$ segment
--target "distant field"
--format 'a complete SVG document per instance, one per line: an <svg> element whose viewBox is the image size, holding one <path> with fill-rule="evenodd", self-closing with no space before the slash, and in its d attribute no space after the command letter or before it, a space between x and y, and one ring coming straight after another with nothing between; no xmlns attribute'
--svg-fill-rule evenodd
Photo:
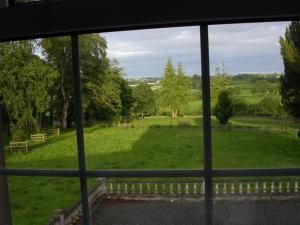
<svg viewBox="0 0 300 225"><path fill-rule="evenodd" d="M87 167L92 170L99 169L148 169L203 168L203 144L202 117L190 117L185 119L192 121L192 127L183 128L178 126L178 119L167 118L148 118L132 122L135 128L106 128L101 124L85 129L85 140ZM293 167L300 166L300 140L297 136L295 131L284 132L282 121L278 120L257 118L233 118L230 122L232 130L213 129L213 166L217 168L232 168ZM61 178L21 177L9 177L9 184L13 213L14 225L30 225L45 224L53 214L54 208L69 208L78 200L80 195L78 179L73 178L65 179ZM51 136L46 144L31 145L29 153L10 154L7 148L7 167L24 168L49 168L56 169L77 168L77 154L75 136L75 132L71 130L62 133L59 137ZM289 121L288 128L296 128L298 126ZM212 118L213 127L219 127L216 119ZM90 188L96 183L95 179L89 179ZM269 130L258 130L250 128L269 128Z"/></svg>

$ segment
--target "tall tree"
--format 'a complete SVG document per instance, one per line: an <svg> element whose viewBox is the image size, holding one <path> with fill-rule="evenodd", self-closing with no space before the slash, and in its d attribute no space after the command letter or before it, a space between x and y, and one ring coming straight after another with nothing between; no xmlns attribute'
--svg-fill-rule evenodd
<svg viewBox="0 0 300 225"><path fill-rule="evenodd" d="M154 92L151 88L147 83L140 83L140 84L136 86L133 90L133 94L134 100L135 100L133 109L136 114L140 114L142 117L143 119L145 113L146 114L151 114L155 112L155 97Z"/></svg>
<svg viewBox="0 0 300 225"><path fill-rule="evenodd" d="M282 75L280 80L281 82L280 92L282 96L282 102L285 109L289 114L297 118L300 118L300 57L300 21L294 21L286 28L285 38L281 37L280 40L281 50L281 54L283 59L285 70L284 74Z"/></svg>
<svg viewBox="0 0 300 225"><path fill-rule="evenodd" d="M214 113L218 120L220 124L227 124L229 119L229 118L233 116L233 109L231 93L227 90L222 90L219 94L217 103L215 107L214 108Z"/></svg>
<svg viewBox="0 0 300 225"><path fill-rule="evenodd" d="M56 73L38 57L34 53L34 45L33 41L18 41L1 44L0 49L0 74L1 72L0 81L0 94L1 104L4 105L10 117L10 127L13 139L18 140L26 139L29 133L37 131L40 126L40 120L41 116L49 107L49 100L48 92L50 88L52 88Z"/></svg>
<svg viewBox="0 0 300 225"><path fill-rule="evenodd" d="M67 126L67 118L69 109L69 105L74 95L73 92L72 69L72 56L71 41L70 37L55 37L51 38L41 39L41 45L43 54L50 65L54 67L59 73L59 78L56 80L55 85L57 91L54 94L53 98L58 102L57 105L63 105L57 108L57 112L56 113L60 115L60 120L61 128L65 129Z"/></svg>
<svg viewBox="0 0 300 225"><path fill-rule="evenodd" d="M230 79L228 75L225 71L224 62L222 65L222 69L221 67L216 67L215 70L215 76L212 76L211 80L212 92L212 96L213 98L217 98L219 96L220 92L226 89L227 89L230 84Z"/></svg>
<svg viewBox="0 0 300 225"><path fill-rule="evenodd" d="M171 57L169 57L166 65L164 69L163 80L162 78L160 93L160 100L162 104L168 108L171 112L172 117L177 117L179 110L183 110L186 105L190 99L191 95L191 81L185 76L182 64L180 62L176 71L174 68Z"/></svg>

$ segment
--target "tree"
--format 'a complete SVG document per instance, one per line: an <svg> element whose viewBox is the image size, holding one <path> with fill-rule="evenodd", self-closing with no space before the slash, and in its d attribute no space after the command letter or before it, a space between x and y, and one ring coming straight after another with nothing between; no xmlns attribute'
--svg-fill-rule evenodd
<svg viewBox="0 0 300 225"><path fill-rule="evenodd" d="M72 56L71 41L70 37L54 37L50 38L42 39L40 43L42 48L43 55L44 55L48 63L58 71L59 76L55 83L56 90L53 97L54 101L56 101L59 106L56 110L56 114L60 115L60 120L61 128L65 129L67 126L67 117L70 110L69 105L74 95L73 90L72 67Z"/></svg>
<svg viewBox="0 0 300 225"><path fill-rule="evenodd" d="M57 73L43 62L38 56L34 55L34 45L33 41L15 41L17 42L12 42L1 44L0 49L0 87L1 85L0 94L1 104L5 107L10 117L10 128L13 140L25 140L30 133L38 131L40 127L40 120L43 113L48 109L50 100L49 97L48 92L53 85Z"/></svg>
<svg viewBox="0 0 300 225"><path fill-rule="evenodd" d="M265 96L262 100L258 102L257 107L257 113L263 115L270 115L274 117L280 116L284 113L282 105L279 98L272 96Z"/></svg>
<svg viewBox="0 0 300 225"><path fill-rule="evenodd" d="M233 116L233 110L231 93L227 90L224 90L219 93L217 104L214 108L214 113L218 120L220 124L227 124L229 119L229 118Z"/></svg>
<svg viewBox="0 0 300 225"><path fill-rule="evenodd" d="M255 94L267 94L273 92L272 87L272 85L266 80L258 80L258 82L257 80L251 90L252 93Z"/></svg>
<svg viewBox="0 0 300 225"><path fill-rule="evenodd" d="M217 98L218 97L220 92L226 89L227 89L231 82L230 83L230 79L228 75L225 71L224 66L224 64L222 64L222 70L220 67L216 67L216 69L215 76L212 76L211 78L212 96L213 98Z"/></svg>
<svg viewBox="0 0 300 225"><path fill-rule="evenodd" d="M80 61L80 65L82 85L83 107L85 119L91 121L97 118L102 119L109 119L120 114L122 106L120 95L121 93L121 86L123 73L116 61L110 61L107 56L106 51L107 46L105 39L98 34L90 34L88 35L81 35L79 39ZM53 92L54 103L52 104L56 105L56 114L60 119L61 127L66 128L73 120L74 97L72 69L72 55L70 39L69 37L59 37L57 38L48 38L41 41L43 52L48 62L59 71L60 76L56 81L54 93Z"/></svg>
<svg viewBox="0 0 300 225"><path fill-rule="evenodd" d="M121 115L126 118L126 117L130 116L131 112L134 102L133 92L131 87L129 85L127 80L121 79L121 91L120 95L122 108L121 111Z"/></svg>
<svg viewBox="0 0 300 225"><path fill-rule="evenodd" d="M146 114L151 114L155 112L155 98L154 93L150 86L146 83L140 83L140 84L136 86L133 90L133 96L135 101L134 105L134 109L133 109L136 114L141 114L143 119L145 113Z"/></svg>
<svg viewBox="0 0 300 225"><path fill-rule="evenodd" d="M202 79L200 75L194 74L192 78L192 88L195 89L202 90Z"/></svg>
<svg viewBox="0 0 300 225"><path fill-rule="evenodd" d="M191 97L191 82L185 75L182 64L180 62L176 71L173 66L171 57L170 56L165 67L163 77L161 84L160 95L160 100L163 105L167 107L171 111L172 117L177 117L179 111L183 111L185 106L186 106Z"/></svg>
<svg viewBox="0 0 300 225"><path fill-rule="evenodd" d="M280 91L282 98L282 102L285 109L290 115L296 118L300 118L300 57L300 22L293 21L287 28L285 34L285 38L282 37L280 38L281 52L285 69L284 73L280 79Z"/></svg>

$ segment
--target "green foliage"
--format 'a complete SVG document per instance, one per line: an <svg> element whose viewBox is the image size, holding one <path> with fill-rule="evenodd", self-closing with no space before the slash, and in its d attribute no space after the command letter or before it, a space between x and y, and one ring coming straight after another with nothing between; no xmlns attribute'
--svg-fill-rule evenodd
<svg viewBox="0 0 300 225"><path fill-rule="evenodd" d="M230 117L234 116L233 115L232 98L230 93L228 90L224 90L219 93L218 100L214 108L214 114L217 118L220 124L227 124Z"/></svg>
<svg viewBox="0 0 300 225"><path fill-rule="evenodd" d="M279 98L272 96L265 96L257 105L257 114L264 115L270 115L274 117L282 116L284 113L284 111L281 103Z"/></svg>
<svg viewBox="0 0 300 225"><path fill-rule="evenodd" d="M296 22L291 22L291 23L286 30L285 38L280 38L281 52L284 64L285 70L284 75L282 75L280 80L281 82L280 92L282 96L282 102L286 111L291 115L297 118L300 118L300 58L300 21Z"/></svg>
<svg viewBox="0 0 300 225"><path fill-rule="evenodd" d="M160 96L160 100L163 106L167 107L171 112L173 117L177 116L179 111L183 112L188 103L191 98L191 81L186 77L181 63L177 64L179 65L176 71L173 66L171 56L167 62L164 71L163 79L161 83Z"/></svg>
<svg viewBox="0 0 300 225"><path fill-rule="evenodd" d="M122 107L121 111L121 115L126 118L127 117L131 115L131 111L134 103L133 92L131 87L129 85L127 80L121 79L120 87L121 91L120 95Z"/></svg>
<svg viewBox="0 0 300 225"><path fill-rule="evenodd" d="M42 114L48 109L50 100L48 93L49 89L53 87L54 80L57 76L57 73L43 62L40 58L34 55L34 43L31 41L18 41L14 42L4 43L0 45L0 87L1 85L0 94L1 103L6 109L10 118L10 127L13 140L23 140L27 138L29 134L39 130L40 126L40 119Z"/></svg>
<svg viewBox="0 0 300 225"><path fill-rule="evenodd" d="M255 84L251 90L253 94L262 94L260 95L269 94L276 94L278 92L278 88L275 83L275 85L270 83L266 80L257 80Z"/></svg>
<svg viewBox="0 0 300 225"><path fill-rule="evenodd" d="M222 71L220 67L216 67L216 69L215 76L212 76L211 79L212 98L217 98L222 91L228 88L228 87L231 83L230 77L228 75L225 71L224 68L224 64Z"/></svg>
<svg viewBox="0 0 300 225"><path fill-rule="evenodd" d="M253 110L251 113L250 107L251 109L251 105L247 104L245 100L246 99L238 98L233 98L232 104L233 116L239 116L248 115L252 113L253 115Z"/></svg>
<svg viewBox="0 0 300 225"><path fill-rule="evenodd" d="M193 89L202 90L202 79L200 75L194 74L192 78L192 87Z"/></svg>
<svg viewBox="0 0 300 225"><path fill-rule="evenodd" d="M145 114L153 114L155 111L155 97L154 92L151 88L147 83L140 83L140 84L136 86L133 90L134 102L135 100L133 109L136 114L141 114L143 118L144 113Z"/></svg>

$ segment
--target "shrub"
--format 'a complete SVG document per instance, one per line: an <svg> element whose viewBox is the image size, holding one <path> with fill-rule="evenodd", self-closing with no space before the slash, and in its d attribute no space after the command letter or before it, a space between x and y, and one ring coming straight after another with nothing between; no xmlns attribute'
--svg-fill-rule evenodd
<svg viewBox="0 0 300 225"><path fill-rule="evenodd" d="M252 107L250 106L252 105L247 104L245 100L243 99L238 98L234 98L232 102L232 105L233 115L236 116L248 115Z"/></svg>
<svg viewBox="0 0 300 225"><path fill-rule="evenodd" d="M284 110L279 98L277 97L269 96L265 96L257 105L257 113L261 115L270 115L274 117L277 117L283 115L284 111Z"/></svg>
<svg viewBox="0 0 300 225"><path fill-rule="evenodd" d="M218 100L214 108L214 113L218 120L220 124L227 124L230 117L234 116L233 115L232 99L231 94L228 90L224 90L220 92L218 96Z"/></svg>

